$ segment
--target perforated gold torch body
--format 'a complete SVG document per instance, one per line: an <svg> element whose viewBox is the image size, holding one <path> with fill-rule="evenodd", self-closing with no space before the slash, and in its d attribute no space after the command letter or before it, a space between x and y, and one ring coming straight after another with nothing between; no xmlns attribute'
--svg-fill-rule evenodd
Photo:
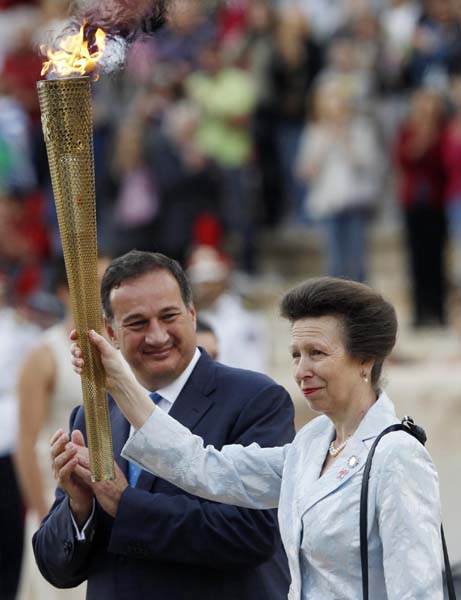
<svg viewBox="0 0 461 600"><path fill-rule="evenodd" d="M92 122L91 83L90 78L85 76L44 81L39 81L37 85L42 117L42 124L47 150L49 164L74 318L85 363L82 379L82 386L91 472L94 481L113 479L115 475L111 434L107 398L104 388L104 372L98 353L90 343L87 331L91 329L101 332L102 324L100 296L97 272L97 247L95 191Z"/></svg>

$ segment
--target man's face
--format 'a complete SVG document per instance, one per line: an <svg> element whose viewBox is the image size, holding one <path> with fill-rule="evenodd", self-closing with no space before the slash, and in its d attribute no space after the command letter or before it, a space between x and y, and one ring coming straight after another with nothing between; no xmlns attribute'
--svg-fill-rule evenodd
<svg viewBox="0 0 461 600"><path fill-rule="evenodd" d="M106 321L106 331L113 344L118 347L140 383L148 389L153 391L170 383L182 373L192 359L196 346L196 335L195 330L196 314L193 306L185 307L177 281L170 273L164 270L159 270L126 281L110 292L111 305L114 317L110 323Z"/></svg>

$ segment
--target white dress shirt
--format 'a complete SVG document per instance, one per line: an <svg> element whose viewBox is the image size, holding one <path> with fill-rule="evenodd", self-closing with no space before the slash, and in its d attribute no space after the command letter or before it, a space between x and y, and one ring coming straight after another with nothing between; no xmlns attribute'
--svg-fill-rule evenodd
<svg viewBox="0 0 461 600"><path fill-rule="evenodd" d="M162 397L156 405L168 414L190 376L201 355L200 351L196 348L192 359L186 368L173 382L162 388L155 390L148 390L149 393L156 392Z"/></svg>

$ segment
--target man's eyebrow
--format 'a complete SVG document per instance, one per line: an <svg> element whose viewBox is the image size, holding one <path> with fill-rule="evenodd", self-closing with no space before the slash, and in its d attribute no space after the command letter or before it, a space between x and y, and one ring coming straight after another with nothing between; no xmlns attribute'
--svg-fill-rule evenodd
<svg viewBox="0 0 461 600"><path fill-rule="evenodd" d="M132 313L130 314L129 314L122 319L122 323L123 323L134 320L141 320L145 319L145 316L143 314L139 313Z"/></svg>
<svg viewBox="0 0 461 600"><path fill-rule="evenodd" d="M160 309L159 313L164 313L172 311L180 311L181 309L179 305L173 305L165 307L164 307L161 309Z"/></svg>

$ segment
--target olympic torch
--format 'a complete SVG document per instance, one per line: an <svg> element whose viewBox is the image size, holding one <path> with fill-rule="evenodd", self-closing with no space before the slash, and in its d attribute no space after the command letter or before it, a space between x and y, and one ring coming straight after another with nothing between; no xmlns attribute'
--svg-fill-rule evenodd
<svg viewBox="0 0 461 600"><path fill-rule="evenodd" d="M105 377L99 354L90 343L88 336L89 328L102 332L102 318L99 287L97 273L97 242L91 87L91 78L85 74L94 69L98 58L102 54L101 41L93 53L85 39L85 33L84 26L76 37L82 46L76 50L74 42L66 38L57 52L49 50L47 54L50 61L43 66L45 72L52 67L62 75L69 75L76 72L82 76L57 78L38 82L37 86L48 158L74 318L85 363L82 379L82 387L91 472L93 482L115 478L111 431L107 399L104 387Z"/></svg>

